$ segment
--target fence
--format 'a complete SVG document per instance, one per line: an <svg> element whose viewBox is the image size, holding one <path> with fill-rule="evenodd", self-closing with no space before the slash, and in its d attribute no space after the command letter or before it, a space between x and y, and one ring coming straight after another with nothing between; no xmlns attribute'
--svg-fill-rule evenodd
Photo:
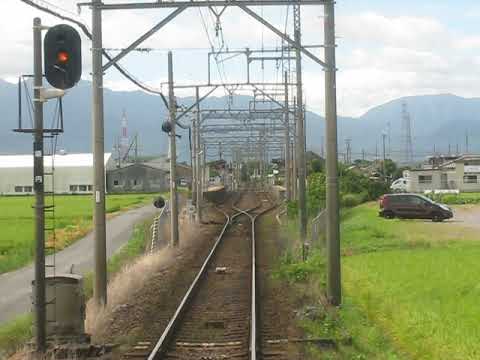
<svg viewBox="0 0 480 360"><path fill-rule="evenodd" d="M151 231L152 237L151 241L150 254L151 254L156 250L157 244L159 240L160 229L161 219L163 215L168 213L168 201L165 201L165 206L161 209L159 214L155 217L153 223L151 227Z"/></svg>

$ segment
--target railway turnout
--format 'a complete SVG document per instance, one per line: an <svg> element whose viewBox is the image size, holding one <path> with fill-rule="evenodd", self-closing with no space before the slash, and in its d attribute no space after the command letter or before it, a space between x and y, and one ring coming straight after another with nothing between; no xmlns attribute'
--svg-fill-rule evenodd
<svg viewBox="0 0 480 360"><path fill-rule="evenodd" d="M217 238L201 267L161 335L158 339L152 338L141 341L122 357L126 359L139 358L156 359L261 359L259 322L257 309L260 301L257 290L257 278L262 275L257 272L256 263L256 220L277 206L267 192L255 192L246 190L233 196L223 204L216 207L216 211L222 214L225 221Z"/></svg>

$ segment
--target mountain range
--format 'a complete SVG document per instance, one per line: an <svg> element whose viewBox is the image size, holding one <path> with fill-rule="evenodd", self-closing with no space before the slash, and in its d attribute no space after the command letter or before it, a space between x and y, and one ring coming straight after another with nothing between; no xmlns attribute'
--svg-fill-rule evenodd
<svg viewBox="0 0 480 360"><path fill-rule="evenodd" d="M338 116L338 130L339 152L345 152L346 144L345 140L350 139L353 159L361 157L363 152L371 159L377 153L380 157L383 149L382 133L386 134L385 138L387 155L395 159L402 159L405 140L402 129L402 104L406 104L411 118L412 141L414 154L417 160L435 152L444 154L457 151L466 152L467 133L470 152L480 152L480 98L469 99L449 94L417 96L400 98L375 107L363 115L356 118ZM105 114L105 149L110 152L120 132L120 123L123 110L127 113L130 136L138 132L141 153L146 155L164 153L167 148L167 137L161 131L161 125L166 117L166 110L160 98L140 91L113 91L106 88L104 92ZM69 90L63 101L65 133L59 137L58 147L70 152L91 152L91 83L82 80L77 86ZM18 125L17 85L0 80L0 153L5 154L30 153L32 146L31 136L12 132ZM325 118L308 110L306 117L307 148L321 153L324 140ZM217 108L225 106L229 99L225 97L210 97L201 103L204 108ZM31 122L27 102L24 97L22 108L22 117L23 127L31 127ZM187 137L184 131L180 131L180 157L185 159L188 153L187 148ZM52 122L55 101L47 104L45 112L45 127ZM234 96L233 101L236 107L248 106L249 96ZM177 103L188 106L193 103L194 98L177 98Z"/></svg>

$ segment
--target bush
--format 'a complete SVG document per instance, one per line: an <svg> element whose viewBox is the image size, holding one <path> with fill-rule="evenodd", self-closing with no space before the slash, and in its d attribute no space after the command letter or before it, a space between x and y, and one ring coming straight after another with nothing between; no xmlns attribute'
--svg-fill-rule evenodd
<svg viewBox="0 0 480 360"><path fill-rule="evenodd" d="M288 281L289 283L302 282L306 281L312 274L319 274L324 285L325 265L325 257L323 253L315 249L306 261L301 261L298 255L296 256L288 252L283 255L279 269L272 274L274 278L276 278Z"/></svg>
<svg viewBox="0 0 480 360"><path fill-rule="evenodd" d="M289 201L287 204L287 216L290 218L296 218L298 215L299 210L298 203L297 201Z"/></svg>
<svg viewBox="0 0 480 360"><path fill-rule="evenodd" d="M390 191L389 187L387 183L380 181L373 181L369 180L366 187L367 191L367 200L376 200L381 196Z"/></svg>
<svg viewBox="0 0 480 360"><path fill-rule="evenodd" d="M341 205L348 208L357 206L361 204L367 200L367 195L366 193L362 193L360 194L346 194L342 195L341 200Z"/></svg>
<svg viewBox="0 0 480 360"><path fill-rule="evenodd" d="M320 172L311 174L308 178L307 201L308 212L311 214L317 214L321 209L325 207L326 193L326 189L325 174Z"/></svg>

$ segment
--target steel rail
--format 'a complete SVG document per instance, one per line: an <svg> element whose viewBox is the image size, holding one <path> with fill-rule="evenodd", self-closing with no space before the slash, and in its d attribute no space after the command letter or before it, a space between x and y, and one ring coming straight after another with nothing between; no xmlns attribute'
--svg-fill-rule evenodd
<svg viewBox="0 0 480 360"><path fill-rule="evenodd" d="M255 228L256 220L261 216L277 207L279 205L275 204L271 206L255 215L252 215L247 211L237 208L233 205L233 209L238 210L240 214L245 215L249 218L251 222L252 242L252 254L251 277L251 307L250 330L250 344L249 346L250 360L256 360L258 348L257 347L257 308L256 285L256 243ZM269 198L267 201L272 202ZM262 205L258 206L261 207Z"/></svg>
<svg viewBox="0 0 480 360"><path fill-rule="evenodd" d="M226 221L218 237L198 273L187 291L157 343L147 359L150 360L156 360L161 359L168 347L169 343L174 331L184 312L188 303L196 290L201 279L205 276L207 268L219 245L223 241L223 236L231 223L232 223L234 219L246 212L247 213L255 210L262 206L260 205L235 213L231 216L221 209L217 207L215 208L225 216ZM236 206L231 206L236 211ZM235 202L239 200L238 198Z"/></svg>

